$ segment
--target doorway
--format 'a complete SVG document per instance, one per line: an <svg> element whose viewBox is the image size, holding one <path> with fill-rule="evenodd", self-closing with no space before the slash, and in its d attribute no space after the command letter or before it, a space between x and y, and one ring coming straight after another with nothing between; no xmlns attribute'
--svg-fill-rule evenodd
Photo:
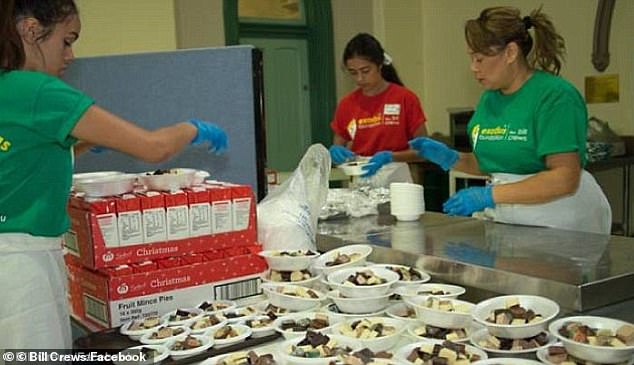
<svg viewBox="0 0 634 365"><path fill-rule="evenodd" d="M311 143L310 94L308 68L308 60L307 41L303 39L240 38L240 44L250 44L262 50L263 54L266 133L267 166L278 171L293 171L301 158Z"/></svg>
<svg viewBox="0 0 634 365"><path fill-rule="evenodd" d="M329 146L332 141L332 133L328 125L336 108L335 69L332 28L332 18L330 1L318 0L290 0L278 2L288 9L290 5L300 10L301 16L294 20L282 19L275 19L275 16L258 18L252 14L247 18L238 16L239 0L223 0L226 45L251 44L263 50L264 69L265 124L267 151L267 167L283 171L292 171L297 164L310 144L319 143ZM251 0L252 8L261 7L263 3L277 3L271 0L267 1Z"/></svg>

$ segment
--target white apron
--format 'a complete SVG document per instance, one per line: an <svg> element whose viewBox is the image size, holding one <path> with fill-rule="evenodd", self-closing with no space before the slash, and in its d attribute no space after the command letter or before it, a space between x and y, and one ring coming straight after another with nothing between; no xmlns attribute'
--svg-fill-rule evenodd
<svg viewBox="0 0 634 365"><path fill-rule="evenodd" d="M358 177L353 178L353 184L358 185L369 185L374 188L383 187L389 187L390 183L395 182L411 183L413 182L410 171L409 166L406 162L393 162L386 164L379 169L376 174L368 178Z"/></svg>
<svg viewBox="0 0 634 365"><path fill-rule="evenodd" d="M484 216L498 222L526 225L550 227L561 229L604 234L610 234L612 221L611 208L603 192L592 175L586 171L582 170L579 186L576 192L572 195L560 198L551 202L538 204L496 204L496 208L487 208L484 212ZM496 173L492 175L492 185L511 183L523 180L533 175L521 175L501 173Z"/></svg>
<svg viewBox="0 0 634 365"><path fill-rule="evenodd" d="M0 292L3 296L0 300L0 326L5 332L0 338L0 349L72 349L72 339L67 297L67 279L60 238L39 237L18 233L0 234Z"/></svg>

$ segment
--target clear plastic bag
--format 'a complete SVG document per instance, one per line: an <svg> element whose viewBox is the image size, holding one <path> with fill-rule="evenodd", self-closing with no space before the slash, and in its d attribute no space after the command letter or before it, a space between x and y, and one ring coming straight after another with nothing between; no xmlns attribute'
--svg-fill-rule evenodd
<svg viewBox="0 0 634 365"><path fill-rule="evenodd" d="M258 240L262 243L265 250L280 249L278 250L301 249L316 250L316 242L317 222L321 207L326 203L331 165L330 153L322 144L316 144L309 147L293 174L275 190L269 194L257 206L258 224Z"/></svg>

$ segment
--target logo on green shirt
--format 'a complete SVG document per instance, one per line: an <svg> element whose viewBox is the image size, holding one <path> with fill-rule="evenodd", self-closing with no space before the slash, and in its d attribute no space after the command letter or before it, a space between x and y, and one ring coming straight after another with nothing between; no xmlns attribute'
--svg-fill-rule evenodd
<svg viewBox="0 0 634 365"><path fill-rule="evenodd" d="M5 152L6 152L10 149L11 145L11 142L2 136L0 136L0 151Z"/></svg>

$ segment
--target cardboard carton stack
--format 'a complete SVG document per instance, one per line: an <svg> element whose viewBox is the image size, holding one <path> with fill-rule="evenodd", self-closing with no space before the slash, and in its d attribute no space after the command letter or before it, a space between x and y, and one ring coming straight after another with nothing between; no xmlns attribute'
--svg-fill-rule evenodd
<svg viewBox="0 0 634 365"><path fill-rule="evenodd" d="M92 326L103 328L115 327L127 321L157 314L161 315L179 307L192 307L206 300L223 299L236 299L260 293L259 274L266 269L266 262L256 254L262 249L257 243L256 208L252 190L249 186L216 182L172 192L143 191L111 197L92 199L77 195L71 196L68 207L72 227L64 238L69 253L66 258L69 274L70 307L74 316Z"/></svg>

